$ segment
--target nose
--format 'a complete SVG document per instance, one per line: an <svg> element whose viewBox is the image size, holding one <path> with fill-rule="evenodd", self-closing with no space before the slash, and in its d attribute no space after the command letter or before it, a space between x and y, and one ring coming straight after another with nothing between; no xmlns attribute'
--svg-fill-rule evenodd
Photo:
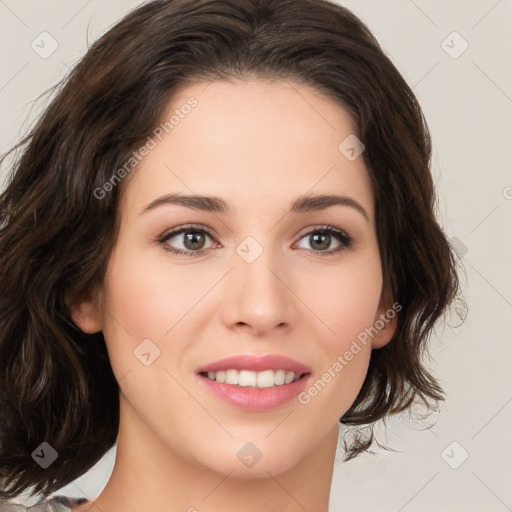
<svg viewBox="0 0 512 512"><path fill-rule="evenodd" d="M292 278L290 271L286 269L286 262L276 256L269 249L264 251L255 261L249 263L236 254L234 258L234 267L225 280L224 287L225 302L222 317L227 328L250 332L255 336L269 336L274 330L278 330L282 333L293 325L297 316L297 302L300 302L294 292Z"/></svg>

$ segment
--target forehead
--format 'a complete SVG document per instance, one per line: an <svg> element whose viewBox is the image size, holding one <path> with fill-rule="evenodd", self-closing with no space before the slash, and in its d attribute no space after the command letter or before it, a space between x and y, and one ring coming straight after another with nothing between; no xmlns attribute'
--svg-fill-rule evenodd
<svg viewBox="0 0 512 512"><path fill-rule="evenodd" d="M125 210L139 209L159 196L170 193L183 193L224 197L232 206L232 213L243 214L244 206L262 210L272 205L288 206L295 198L307 194L341 194L353 196L362 204L373 220L373 194L370 180L362 156L351 162L339 148L341 142L355 133L355 126L349 114L334 100L323 95L312 87L283 80L275 81L254 80L241 82L201 82L183 87L174 95L160 121L158 136L152 135L154 145L137 167L124 195Z"/></svg>

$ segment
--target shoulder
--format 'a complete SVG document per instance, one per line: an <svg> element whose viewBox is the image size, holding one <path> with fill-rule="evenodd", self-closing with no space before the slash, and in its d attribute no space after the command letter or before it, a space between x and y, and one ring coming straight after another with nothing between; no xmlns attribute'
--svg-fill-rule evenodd
<svg viewBox="0 0 512 512"><path fill-rule="evenodd" d="M58 495L50 497L44 497L31 506L27 506L13 501L0 498L0 512L70 512L72 507L88 502L86 498L75 498Z"/></svg>

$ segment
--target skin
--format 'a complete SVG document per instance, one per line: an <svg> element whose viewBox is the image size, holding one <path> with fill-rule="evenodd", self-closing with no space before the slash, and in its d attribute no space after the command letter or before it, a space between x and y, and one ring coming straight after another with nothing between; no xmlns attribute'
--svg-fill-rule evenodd
<svg viewBox="0 0 512 512"><path fill-rule="evenodd" d="M354 401L366 375L371 351L388 343L397 327L393 319L306 405L293 401L267 412L249 412L224 403L203 388L195 371L198 367L228 356L282 354L309 365L313 371L309 381L314 384L364 329L372 325L394 304L384 287L375 224L375 204L370 179L362 157L350 162L337 147L355 128L344 108L308 86L284 81L251 80L243 82L214 82L189 85L173 98L163 120L193 95L199 104L150 151L130 177L122 197L120 230L100 294L101 308L91 294L72 306L73 319L84 332L103 332L114 372L120 385L120 427L115 466L111 477L98 499L75 510L178 512L182 511L327 511L338 435L338 421ZM210 227L216 239L204 235L204 253L199 256L175 256L153 241L169 229L190 223ZM169 192L216 196L230 203L235 213L223 214L194 210L178 205L164 205L142 214L143 207ZM367 210L369 221L354 208L344 205L307 213L287 213L292 201L304 195L334 193L351 197ZM330 255L315 254L311 231L329 224L354 237L354 246ZM161 354L149 367L142 364L132 352L147 337L159 348ZM235 250L248 235L256 239L264 251L253 263L247 263ZM263 454L255 465L246 468L236 454L249 441ZM192 253L180 234L165 244ZM334 236L320 250L333 252L341 244Z"/></svg>

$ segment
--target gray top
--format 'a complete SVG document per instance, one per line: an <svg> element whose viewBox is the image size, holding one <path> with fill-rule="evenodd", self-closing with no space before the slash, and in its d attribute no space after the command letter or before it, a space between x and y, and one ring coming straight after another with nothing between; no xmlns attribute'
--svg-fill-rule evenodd
<svg viewBox="0 0 512 512"><path fill-rule="evenodd" d="M86 498L71 498L66 496L56 495L51 497L43 497L38 502L33 505L28 507L21 504L10 502L4 499L0 498L0 512L71 512L71 507L84 503L88 501Z"/></svg>

